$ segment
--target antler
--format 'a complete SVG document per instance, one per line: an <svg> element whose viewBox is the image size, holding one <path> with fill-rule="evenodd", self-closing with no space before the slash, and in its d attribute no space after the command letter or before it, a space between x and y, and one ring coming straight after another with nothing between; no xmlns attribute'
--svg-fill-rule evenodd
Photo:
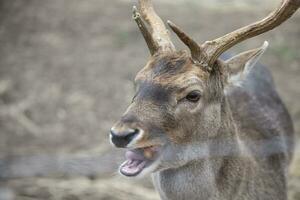
<svg viewBox="0 0 300 200"><path fill-rule="evenodd" d="M167 22L170 27L182 41L184 44L188 46L191 52L192 59L195 61L199 61L199 57L201 56L201 47L190 37L185 33L177 26L175 24L168 20Z"/></svg>
<svg viewBox="0 0 300 200"><path fill-rule="evenodd" d="M300 5L300 0L284 0L280 7L263 19L254 23L239 29L225 35L212 41L205 42L202 47L207 55L208 59L208 64L211 65L215 62L220 55L227 50L237 44L249 38L251 38L266 32L278 26L292 16L299 7Z"/></svg>
<svg viewBox="0 0 300 200"><path fill-rule="evenodd" d="M151 0L139 0L139 6L140 14L137 10L135 6L133 9L133 17L135 20L142 33L147 44L149 48L151 55L153 55L159 52L166 52L175 51L175 47L171 41L168 31L160 17L157 15L153 7ZM149 27L150 31L144 22L143 18Z"/></svg>
<svg viewBox="0 0 300 200"><path fill-rule="evenodd" d="M198 55L197 61L206 66L212 66L221 54L230 48L239 43L245 40L261 34L270 30L278 26L292 16L300 6L300 0L285 0L278 9L274 11L265 18L261 20L249 25L234 31L212 41L208 41L200 46L196 47L195 42L175 25L171 22L167 22L172 29L179 37L191 50L192 57L197 57L192 55Z"/></svg>

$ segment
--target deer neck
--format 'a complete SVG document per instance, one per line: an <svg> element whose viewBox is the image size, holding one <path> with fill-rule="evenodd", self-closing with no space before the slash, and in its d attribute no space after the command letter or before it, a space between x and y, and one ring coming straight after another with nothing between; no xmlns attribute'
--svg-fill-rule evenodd
<svg viewBox="0 0 300 200"><path fill-rule="evenodd" d="M231 111L227 100L225 97L221 105L221 122L218 127L216 136L212 138L208 141L196 143L185 148L186 150L182 156L182 160L186 160L185 164L180 167L161 171L153 174L153 179L156 188L160 193L162 199L215 199L222 197L220 195L224 193L220 191L220 188L227 188L219 185L220 182L234 183L236 181L224 180L220 179L235 179L235 177L223 176L225 175L219 172L226 172L222 169L233 166L235 161L227 158L234 155L238 155L243 152L239 139L238 131L236 130L236 126L232 118ZM246 167L238 169L238 174L239 177L246 175ZM240 187L237 182L236 187L231 185L232 188L236 188Z"/></svg>

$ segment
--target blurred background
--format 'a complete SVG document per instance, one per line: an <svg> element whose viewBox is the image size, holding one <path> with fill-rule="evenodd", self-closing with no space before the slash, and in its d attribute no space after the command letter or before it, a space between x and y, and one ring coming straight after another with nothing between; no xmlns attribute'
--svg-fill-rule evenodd
<svg viewBox="0 0 300 200"><path fill-rule="evenodd" d="M128 0L0 0L0 200L56 200L137 199L153 200L159 199L149 178L138 180L125 179L116 173L116 169L123 159L123 152L113 149L108 142L108 131L125 109L133 95L133 80L135 75L145 64L149 55L147 48L131 16L132 5L136 2ZM252 22L265 16L279 4L278 0L155 0L156 10L164 20L170 19L179 25L199 42L212 39ZM297 136L300 131L300 10L292 18L275 30L239 45L230 51L236 53L260 46L266 39L271 45L260 61L271 69L279 92L293 118ZM295 159L291 167L289 179L289 200L300 200L300 147L297 147ZM172 37L178 48L185 48L173 34Z"/></svg>

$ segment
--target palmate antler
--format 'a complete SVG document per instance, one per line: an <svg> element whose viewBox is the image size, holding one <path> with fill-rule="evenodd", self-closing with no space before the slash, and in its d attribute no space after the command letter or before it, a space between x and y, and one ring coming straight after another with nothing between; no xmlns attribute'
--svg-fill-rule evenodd
<svg viewBox="0 0 300 200"><path fill-rule="evenodd" d="M190 49L193 60L204 66L212 67L220 55L227 50L237 44L245 40L256 36L266 32L278 26L292 16L300 6L300 0L284 0L278 9L274 11L265 18L259 21L234 31L212 41L207 41L203 44L199 45L191 38L172 22L168 21L168 24L177 35ZM143 17L150 27L151 31L150 32L138 14L136 10L134 12L134 17L138 24L142 32L150 50L151 54L163 51L174 51L175 49L171 41L167 30L162 21L155 12L152 5L151 0L139 0L140 9Z"/></svg>

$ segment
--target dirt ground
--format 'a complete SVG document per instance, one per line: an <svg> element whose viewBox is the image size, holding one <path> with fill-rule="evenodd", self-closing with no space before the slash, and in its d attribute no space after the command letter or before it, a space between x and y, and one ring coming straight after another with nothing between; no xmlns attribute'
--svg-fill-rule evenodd
<svg viewBox="0 0 300 200"><path fill-rule="evenodd" d="M108 141L108 131L113 123L125 109L133 94L132 80L137 72L145 63L149 55L144 41L131 17L131 9L134 2L127 0L114 0L110 1L100 0L29 0L25 1L15 0L0 0L0 200L62 200L90 200L99 199L106 200L143 199L150 200L159 199L149 179L139 180L129 180L118 176L116 170L123 157L123 152L112 149ZM264 16L277 5L278 1L268 0L261 1L255 0L204 0L200 1L194 0L156 0L155 4L158 11L164 20L170 19L182 27L199 42L212 39ZM271 69L279 92L290 112L294 122L296 134L300 136L300 10L294 17L275 30L244 43L231 50L235 53L259 46L266 39L271 45L260 61ZM300 148L298 147L294 162L290 169L289 190L290 200L300 200ZM175 37L174 41L179 48L185 48Z"/></svg>

